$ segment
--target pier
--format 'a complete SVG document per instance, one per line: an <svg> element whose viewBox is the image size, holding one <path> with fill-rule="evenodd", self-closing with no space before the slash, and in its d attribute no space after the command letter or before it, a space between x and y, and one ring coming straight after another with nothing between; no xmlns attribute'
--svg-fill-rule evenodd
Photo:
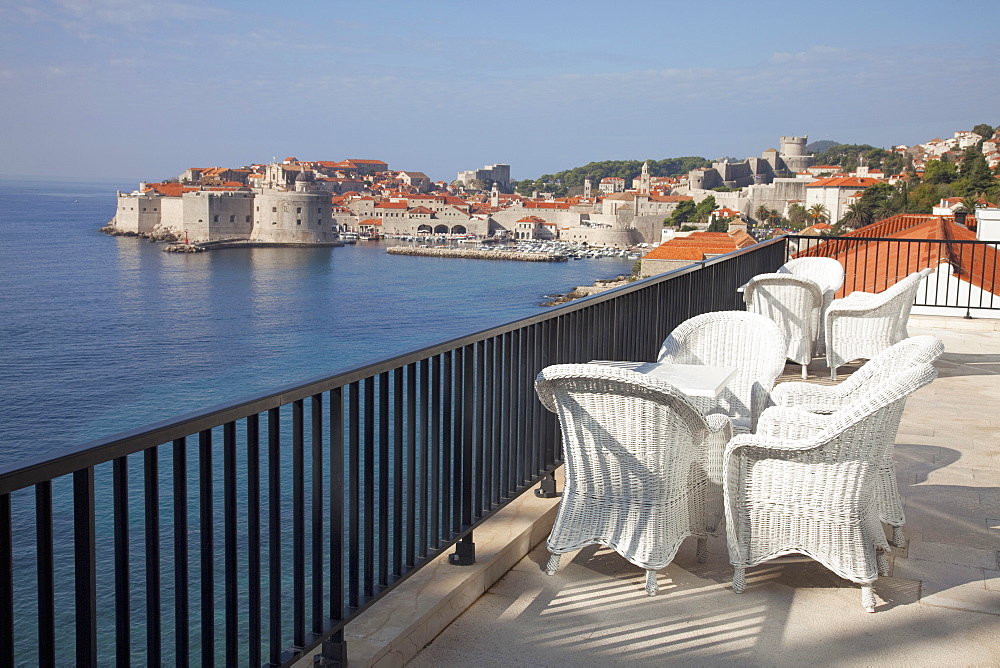
<svg viewBox="0 0 1000 668"><path fill-rule="evenodd" d="M387 248L387 253L392 254L431 257L443 257L472 259L537 262L567 262L567 256L558 254L525 252L504 250L488 250L453 248L437 248L413 246L395 246Z"/></svg>

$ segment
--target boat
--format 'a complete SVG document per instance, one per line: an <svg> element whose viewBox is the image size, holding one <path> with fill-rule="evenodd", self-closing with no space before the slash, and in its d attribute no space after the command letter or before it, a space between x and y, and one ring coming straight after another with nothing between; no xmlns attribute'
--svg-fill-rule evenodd
<svg viewBox="0 0 1000 668"><path fill-rule="evenodd" d="M348 244L356 244L359 239L359 234L352 232L341 232L340 235L340 239L343 243Z"/></svg>

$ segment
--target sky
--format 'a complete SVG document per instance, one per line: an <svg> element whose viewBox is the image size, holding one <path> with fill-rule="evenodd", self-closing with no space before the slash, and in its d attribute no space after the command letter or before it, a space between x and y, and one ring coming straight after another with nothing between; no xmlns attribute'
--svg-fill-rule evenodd
<svg viewBox="0 0 1000 668"><path fill-rule="evenodd" d="M919 143L982 123L1000 125L1000 45L995 32L996 0L927 1L865 0L775 2L577 1L325 0L272 1L0 0L0 174L64 177L101 177L153 181L174 177L190 167L239 166L293 156L303 160L381 159L392 169L423 171L434 180L452 181L459 171L507 162L515 179L532 178L600 160L657 159L694 155L709 158L759 156L784 134L879 146Z"/></svg>

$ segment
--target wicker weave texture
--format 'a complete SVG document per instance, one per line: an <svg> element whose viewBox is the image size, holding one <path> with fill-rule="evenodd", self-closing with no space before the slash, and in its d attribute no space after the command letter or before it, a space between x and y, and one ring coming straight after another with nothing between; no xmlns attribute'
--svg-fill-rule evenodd
<svg viewBox="0 0 1000 668"><path fill-rule="evenodd" d="M779 384L771 394L773 402L778 406L797 407L808 411L833 412L843 409L860 396L872 392L883 382L894 375L913 366L932 363L944 352L944 346L936 337L924 335L908 338L888 348L874 357L843 382L835 386L823 386L811 383L791 382ZM906 520L896 478L893 455L896 432L886 434L889 444L885 457L879 465L876 490L880 519L893 527L902 527ZM894 544L902 545L902 538L894 532Z"/></svg>
<svg viewBox="0 0 1000 668"><path fill-rule="evenodd" d="M558 416L563 438L565 469L565 485L556 519L546 545L554 556L593 544L607 545L633 564L651 571L668 565L687 536L703 537L711 530L706 504L709 482L703 461L709 449L719 458L732 433L728 420L720 416L709 422L691 405L682 393L666 383L632 371L586 364L567 364L547 367L536 377L535 386L542 404ZM718 510L721 519L721 488L717 486Z"/></svg>
<svg viewBox="0 0 1000 668"><path fill-rule="evenodd" d="M786 273L758 274L747 283L743 295L749 311L766 316L779 326L787 341L786 358L807 367L812 358L818 314L823 302L822 290L816 283L809 279Z"/></svg>
<svg viewBox="0 0 1000 668"><path fill-rule="evenodd" d="M741 311L718 311L696 316L682 323L672 331L662 345L657 361L662 363L691 364L738 367L737 373L716 399L692 397L691 401L703 414L718 413L733 418L734 429L739 432L751 432L760 412L769 405L769 393L779 375L783 372L786 356L785 336L778 325L763 315Z"/></svg>
<svg viewBox="0 0 1000 668"><path fill-rule="evenodd" d="M827 311L826 322L826 351L827 363L835 379L837 367L856 359L870 359L893 344L907 338L907 321L921 280L930 273L932 269L926 269L907 276L883 292L875 294L860 292L855 292L845 298L834 300Z"/></svg>
<svg viewBox="0 0 1000 668"><path fill-rule="evenodd" d="M844 267L836 259L825 257L804 257L790 260L778 269L778 273L788 273L814 281L822 289L823 301L814 319L815 326L814 337L815 352L822 354L825 349L825 315L837 292L843 285L845 274Z"/></svg>
<svg viewBox="0 0 1000 668"><path fill-rule="evenodd" d="M920 364L885 378L876 388L855 397L849 404L831 415L822 415L788 407L772 407L762 414L756 434L735 436L726 449L724 458L727 537L731 562L736 568L733 585L738 591L743 584L743 569L792 552L812 557L840 576L863 585L862 594L865 609L873 610L874 602L871 586L884 563L876 552L888 548L875 501L878 472L899 423L905 397L936 378L936 372L930 364Z"/></svg>

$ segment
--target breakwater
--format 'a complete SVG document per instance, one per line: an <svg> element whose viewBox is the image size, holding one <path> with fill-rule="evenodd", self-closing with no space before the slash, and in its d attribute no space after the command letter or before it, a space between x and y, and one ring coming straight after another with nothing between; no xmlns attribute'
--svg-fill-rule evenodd
<svg viewBox="0 0 1000 668"><path fill-rule="evenodd" d="M434 248L414 246L396 246L388 248L386 252L390 254L432 257L449 257L454 258L511 261L540 262L565 262L568 258L564 255L544 253L536 253L501 250L487 250L452 248Z"/></svg>

